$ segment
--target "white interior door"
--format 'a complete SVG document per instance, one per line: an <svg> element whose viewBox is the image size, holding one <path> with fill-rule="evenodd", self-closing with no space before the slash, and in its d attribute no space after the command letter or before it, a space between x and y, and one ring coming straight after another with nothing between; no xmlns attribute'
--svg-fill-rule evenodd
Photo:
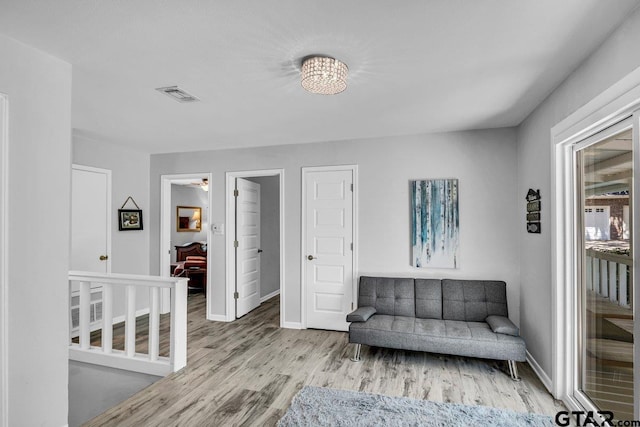
<svg viewBox="0 0 640 427"><path fill-rule="evenodd" d="M236 178L236 299L236 317L238 318L246 314L260 305L260 257L259 253L260 243L260 185L242 178Z"/></svg>
<svg viewBox="0 0 640 427"><path fill-rule="evenodd" d="M353 170L327 170L319 171L305 170L303 178L305 187L305 204L303 213L305 232L304 253L305 261L306 327L311 328L346 331L348 327L346 320L346 314L351 311L353 299L353 238L354 234L353 195Z"/></svg>
<svg viewBox="0 0 640 427"><path fill-rule="evenodd" d="M111 188L111 171L74 165L72 171L72 183L71 236L71 254L70 258L71 270L106 273L110 272L110 240L111 218L110 214Z"/></svg>

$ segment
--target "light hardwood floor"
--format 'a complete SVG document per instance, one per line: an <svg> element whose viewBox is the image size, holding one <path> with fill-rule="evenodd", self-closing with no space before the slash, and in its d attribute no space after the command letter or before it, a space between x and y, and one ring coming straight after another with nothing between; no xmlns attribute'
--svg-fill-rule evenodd
<svg viewBox="0 0 640 427"><path fill-rule="evenodd" d="M189 297L188 364L186 368L155 383L120 404L88 422L88 426L188 426L275 425L288 407L294 395L305 385L320 386L437 401L490 406L553 416L565 407L552 398L527 364L519 363L521 382L513 382L506 371L506 363L487 360L367 347L362 348L362 362L354 363L349 360L353 350L346 333L320 330L295 330L279 328L279 297L271 299L246 316L232 323L211 322L205 321L205 301L203 295L193 295Z"/></svg>

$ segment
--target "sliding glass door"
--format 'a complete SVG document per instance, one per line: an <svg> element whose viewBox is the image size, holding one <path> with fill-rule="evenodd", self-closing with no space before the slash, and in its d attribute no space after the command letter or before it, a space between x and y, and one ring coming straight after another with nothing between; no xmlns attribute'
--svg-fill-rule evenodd
<svg viewBox="0 0 640 427"><path fill-rule="evenodd" d="M577 368L575 397L588 408L593 406L600 411L611 411L615 420L632 420L634 407L634 377L633 350L634 346L633 285L634 263L632 251L632 238L634 228L632 210L634 169L633 164L634 149L632 123L630 118L575 145L576 175L576 241L577 270L576 308Z"/></svg>

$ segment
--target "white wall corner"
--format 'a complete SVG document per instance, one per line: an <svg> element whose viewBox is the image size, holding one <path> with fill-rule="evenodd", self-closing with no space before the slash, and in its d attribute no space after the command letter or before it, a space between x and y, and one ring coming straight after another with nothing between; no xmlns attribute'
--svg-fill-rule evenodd
<svg viewBox="0 0 640 427"><path fill-rule="evenodd" d="M552 393L552 383L551 379L531 354L527 350L526 355L526 359L529 364L535 373L549 392Z"/></svg>

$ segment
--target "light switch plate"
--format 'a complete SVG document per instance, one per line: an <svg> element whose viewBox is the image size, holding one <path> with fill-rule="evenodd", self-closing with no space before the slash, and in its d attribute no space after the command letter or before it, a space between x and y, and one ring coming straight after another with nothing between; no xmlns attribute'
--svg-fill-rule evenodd
<svg viewBox="0 0 640 427"><path fill-rule="evenodd" d="M211 228L212 232L215 234L223 235L224 233L224 223L212 223Z"/></svg>

